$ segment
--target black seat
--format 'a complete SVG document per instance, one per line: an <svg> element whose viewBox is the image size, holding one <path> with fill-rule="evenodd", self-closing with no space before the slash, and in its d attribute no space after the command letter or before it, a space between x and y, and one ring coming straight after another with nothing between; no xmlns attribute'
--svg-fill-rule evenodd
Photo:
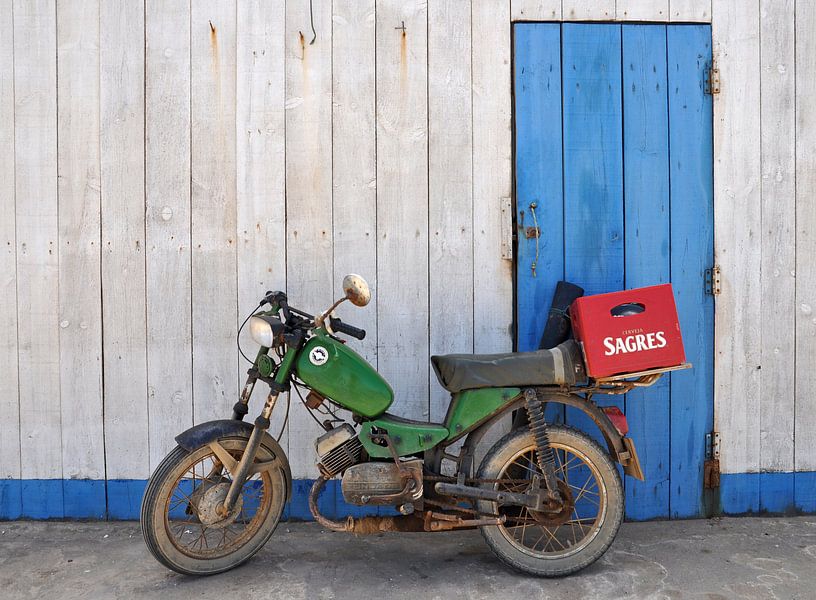
<svg viewBox="0 0 816 600"><path fill-rule="evenodd" d="M447 390L454 393L467 389L494 387L504 387L570 385L587 380L580 348L575 340L569 340L552 349L529 352L477 355L465 354L456 354L431 357L433 368L441 385Z"/></svg>

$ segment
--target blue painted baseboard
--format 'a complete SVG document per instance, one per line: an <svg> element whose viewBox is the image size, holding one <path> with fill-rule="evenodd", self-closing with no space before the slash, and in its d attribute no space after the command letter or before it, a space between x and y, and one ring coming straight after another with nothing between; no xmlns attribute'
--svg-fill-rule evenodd
<svg viewBox="0 0 816 600"><path fill-rule="evenodd" d="M135 520L139 518L140 504L147 480L12 480L0 480L0 520L29 519L92 519ZM765 513L771 514L790 513L816 513L816 472L777 473L760 473L722 474L719 492L719 513L729 515ZM390 508L362 508L348 504L343 500L337 479L328 482L318 501L320 511L328 517L337 519L348 515L397 514ZM292 497L285 507L283 518L287 520L312 520L308 505L308 496L313 480L294 480Z"/></svg>
<svg viewBox="0 0 816 600"><path fill-rule="evenodd" d="M753 513L767 513L771 514L790 513L816 513L816 472L769 472L759 473L722 474L720 480L720 508L722 513L734 515Z"/></svg>
<svg viewBox="0 0 816 600"><path fill-rule="evenodd" d="M147 482L143 480L52 480L0 480L0 520L29 519L91 519L138 520L142 498ZM330 518L341 518L348 515L361 516L376 514L397 514L391 508L379 507L363 508L348 504L343 500L338 480L328 481L318 500L320 512ZM314 480L294 480L293 484L292 497L284 509L283 520L313 520L308 505L308 496Z"/></svg>

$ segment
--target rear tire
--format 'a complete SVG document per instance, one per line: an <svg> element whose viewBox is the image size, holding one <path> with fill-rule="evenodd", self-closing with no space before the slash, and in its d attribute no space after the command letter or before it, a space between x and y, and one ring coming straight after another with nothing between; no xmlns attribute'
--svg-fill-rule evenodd
<svg viewBox="0 0 816 600"><path fill-rule="evenodd" d="M141 508L141 529L148 549L159 562L171 570L187 575L212 575L232 569L245 562L261 549L273 533L280 519L286 500L286 477L282 467L273 468L245 483L229 524L219 523L206 525L201 521L209 522L205 515L211 519L216 502L225 492L231 480L226 472L210 477L201 475L215 464L215 458L208 446L203 446L191 452L178 446L161 462L148 482ZM249 439L240 435L218 440L238 460ZM256 455L256 462L275 459L274 451L261 444ZM246 513L247 508L254 507L257 501L257 508L250 517ZM199 544L194 537L198 531L203 539ZM285 462L287 457L277 457ZM223 547L220 539L223 534Z"/></svg>
<svg viewBox="0 0 816 600"><path fill-rule="evenodd" d="M623 518L624 506L623 486L618 471L607 453L585 433L567 426L549 426L548 431L551 446L555 452L559 490L570 499L571 504L557 515L529 510L523 507L502 505L484 500L478 502L479 512L504 515L507 520L503 525L481 527L481 532L491 550L507 565L526 574L547 577L565 576L585 568L602 556L614 540ZM506 435L494 445L482 461L477 476L484 479L507 479L508 483L482 484L485 488L524 491L527 484L520 482L530 477L532 472L540 473L535 460L535 440L527 429L517 429ZM586 473L585 481L580 478Z"/></svg>

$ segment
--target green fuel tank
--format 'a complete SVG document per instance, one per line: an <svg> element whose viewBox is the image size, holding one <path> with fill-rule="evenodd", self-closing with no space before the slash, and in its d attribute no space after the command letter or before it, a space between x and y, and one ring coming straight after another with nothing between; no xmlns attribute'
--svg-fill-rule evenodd
<svg viewBox="0 0 816 600"><path fill-rule="evenodd" d="M312 389L348 410L368 418L374 418L385 412L393 402L394 395L391 387L374 368L369 365L358 353L322 330L318 330L315 335L305 344L296 361L295 369L298 377Z"/></svg>

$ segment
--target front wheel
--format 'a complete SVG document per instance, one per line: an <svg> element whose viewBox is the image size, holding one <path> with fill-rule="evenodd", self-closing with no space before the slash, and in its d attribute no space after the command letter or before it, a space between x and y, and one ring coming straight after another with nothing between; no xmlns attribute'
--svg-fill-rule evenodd
<svg viewBox="0 0 816 600"><path fill-rule="evenodd" d="M286 500L286 478L282 468L277 467L257 473L247 479L230 514L225 519L215 510L224 501L232 480L209 446L202 446L191 453L178 446L161 462L148 482L141 508L141 527L147 547L157 560L174 571L189 575L209 575L223 572L242 564L256 553L272 535L280 519ZM219 442L236 460L240 460L249 439L242 436L220 438ZM275 458L273 451L261 444L254 462L269 461Z"/></svg>
<svg viewBox="0 0 816 600"><path fill-rule="evenodd" d="M522 507L479 500L479 512L505 516L504 524L481 527L482 535L494 553L509 566L528 574L549 577L564 576L585 568L603 555L614 539L623 519L624 500L622 483L616 467L606 452L585 433L567 426L550 426L548 430L550 443L555 456L559 492L565 502L558 512L541 512ZM495 444L483 460L477 477L495 482L483 485L497 491L526 492L533 474L542 475L537 463L535 441L529 430L519 429L510 432Z"/></svg>

